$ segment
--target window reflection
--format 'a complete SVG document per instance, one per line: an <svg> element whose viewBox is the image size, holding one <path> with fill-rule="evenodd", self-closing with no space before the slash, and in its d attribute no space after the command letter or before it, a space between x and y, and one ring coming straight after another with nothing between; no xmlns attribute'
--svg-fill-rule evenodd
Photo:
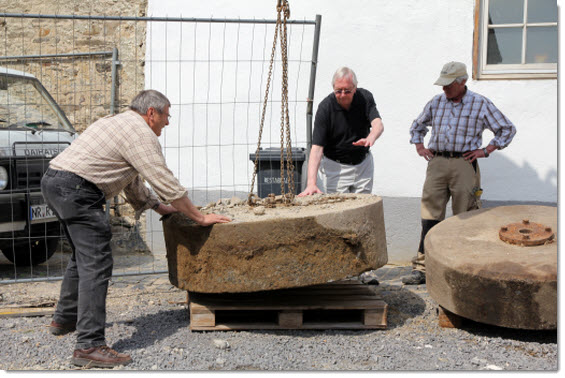
<svg viewBox="0 0 565 378"><path fill-rule="evenodd" d="M493 24L523 23L524 15L524 0L490 0L489 5L489 21Z"/></svg>
<svg viewBox="0 0 565 378"><path fill-rule="evenodd" d="M530 0L528 3L527 23L542 22L557 22L557 16L558 12L556 0Z"/></svg>
<svg viewBox="0 0 565 378"><path fill-rule="evenodd" d="M489 30L489 41L487 53L487 64L521 64L522 37L522 28L495 28Z"/></svg>
<svg viewBox="0 0 565 378"><path fill-rule="evenodd" d="M530 27L527 31L526 63L557 63L558 54L557 37L557 27Z"/></svg>

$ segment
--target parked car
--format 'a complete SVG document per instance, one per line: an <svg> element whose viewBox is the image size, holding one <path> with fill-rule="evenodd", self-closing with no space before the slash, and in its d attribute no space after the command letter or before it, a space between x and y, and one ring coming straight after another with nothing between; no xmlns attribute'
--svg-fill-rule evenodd
<svg viewBox="0 0 565 378"><path fill-rule="evenodd" d="M76 132L60 107L38 79L30 74L0 66L0 249L6 258L17 266L26 266L39 264L48 260L55 252L60 239L61 231L58 220L45 202L40 189L40 181L51 159L68 146L76 137Z"/></svg>

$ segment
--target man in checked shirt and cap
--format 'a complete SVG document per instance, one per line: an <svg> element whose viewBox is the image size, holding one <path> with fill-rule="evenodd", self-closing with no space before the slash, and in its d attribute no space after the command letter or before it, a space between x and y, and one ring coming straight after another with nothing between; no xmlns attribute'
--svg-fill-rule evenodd
<svg viewBox="0 0 565 378"><path fill-rule="evenodd" d="M421 201L421 209L422 231L417 255L413 260L413 269L410 275L403 278L402 282L406 284L421 284L425 282L425 262L424 239L429 230L445 218L446 206L451 196L453 215L480 208L480 173L477 159L486 158L496 150L507 147L516 133L516 128L507 117L503 115L489 99L467 89L466 84L468 77L465 64L458 62L449 62L443 66L440 76L434 84L443 87L443 94L437 95L427 103L422 112L413 123L410 129L411 138L410 143L415 144L417 153L428 161L428 166ZM494 137L486 147L482 147L482 134L485 129L492 131ZM431 126L431 137L428 144L428 148L424 147L424 138L428 131Z"/></svg>
<svg viewBox="0 0 565 378"><path fill-rule="evenodd" d="M77 330L77 343L71 360L75 365L94 367L112 367L131 363L131 356L119 353L108 347L105 340L106 302L108 283L112 273L113 260L110 242L112 235L110 225L103 209L106 199L114 197L123 190L128 201L136 211L136 218L146 209L152 209L162 215L179 211L202 226L230 222L229 217L213 214L202 214L192 203L187 195L187 189L183 187L166 165L158 138L169 120L170 101L162 94L154 90L144 90L133 99L129 110L117 115L102 118L91 125L66 149L51 161L41 183L42 192L48 204L60 221L73 251L62 282L60 296L54 316L49 328L52 334L61 335ZM144 185L141 175L149 183L157 194L159 199Z"/></svg>

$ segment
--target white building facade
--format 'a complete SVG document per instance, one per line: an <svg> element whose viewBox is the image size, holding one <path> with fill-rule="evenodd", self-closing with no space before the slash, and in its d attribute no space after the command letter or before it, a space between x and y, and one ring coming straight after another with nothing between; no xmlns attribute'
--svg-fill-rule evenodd
<svg viewBox="0 0 565 378"><path fill-rule="evenodd" d="M332 91L331 78L338 66L350 66L356 73L361 87L372 91L386 131L372 148L375 164L373 193L384 197L389 262L407 262L415 253L419 237L419 199L425 177L426 162L409 142L409 128L424 106L441 88L433 85L444 63L454 60L467 64L470 77L467 84L470 89L489 98L516 126L517 134L508 148L494 153L487 159L480 159L484 203L488 206L521 203L553 205L557 203L558 159L557 7L554 0L397 0L356 0L344 4L323 0L290 0L291 19L297 20L322 18L313 109L315 114L318 103ZM149 0L148 16L171 17L266 19L276 19L276 0L209 1ZM304 118L297 117L297 141L303 143L306 126ZM149 40L147 54L154 57L163 46ZM483 135L483 146L487 145L493 134L487 131ZM231 133L221 133L223 142L235 137ZM159 87L153 79L148 75L147 86ZM173 165L181 159L175 154L169 163ZM167 78L174 78L175 72L167 72ZM182 184L191 187L188 177Z"/></svg>

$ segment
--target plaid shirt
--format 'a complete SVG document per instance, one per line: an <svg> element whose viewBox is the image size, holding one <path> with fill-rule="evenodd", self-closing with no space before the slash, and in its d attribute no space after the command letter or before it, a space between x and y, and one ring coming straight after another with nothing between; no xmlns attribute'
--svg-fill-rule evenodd
<svg viewBox="0 0 565 378"><path fill-rule="evenodd" d="M93 183L109 198L117 195L123 190L128 201L136 211L138 217L144 209L148 209L159 203L159 199L145 186L140 174L152 186L162 202L169 203L186 195L187 191L178 181L167 167L158 138L145 121L138 113L130 110L117 115L104 117L93 123L67 148L50 162L50 168L71 172Z"/></svg>
<svg viewBox="0 0 565 378"><path fill-rule="evenodd" d="M461 103L455 103L447 99L444 93L436 96L425 106L423 111L413 123L410 129L411 138L410 143L415 144L424 142L424 138L428 131L428 127L431 126L432 132L428 148L435 151L464 152L479 149L482 145L482 134L484 129L488 129L494 133L494 138L488 143L503 149L511 142L516 132L516 128L507 117L502 114L489 99L467 89Z"/></svg>

